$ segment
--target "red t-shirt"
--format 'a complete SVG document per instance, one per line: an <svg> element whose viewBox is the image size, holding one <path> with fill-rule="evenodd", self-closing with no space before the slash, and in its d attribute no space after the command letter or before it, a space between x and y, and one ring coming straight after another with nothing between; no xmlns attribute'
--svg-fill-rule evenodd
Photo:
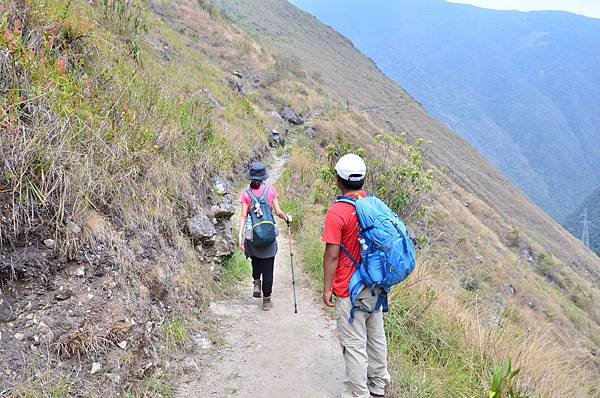
<svg viewBox="0 0 600 398"><path fill-rule="evenodd" d="M361 258L359 238L359 234L360 230L358 217L354 206L350 204L341 202L337 202L330 207L325 217L325 227L322 239L323 242L336 245L343 244L348 251L356 261L360 262ZM333 294L340 298L344 298L349 297L349 284L356 267L350 258L340 249L340 253L337 267L333 282ZM355 196L366 197L367 195L363 190Z"/></svg>

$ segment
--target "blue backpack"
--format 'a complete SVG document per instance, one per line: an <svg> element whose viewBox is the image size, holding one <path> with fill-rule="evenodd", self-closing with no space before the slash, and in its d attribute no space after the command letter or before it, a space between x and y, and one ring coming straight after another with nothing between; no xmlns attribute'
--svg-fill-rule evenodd
<svg viewBox="0 0 600 398"><path fill-rule="evenodd" d="M277 230L272 210L268 202L267 196L270 188L268 185L265 185L263 192L260 198L257 198L250 189L246 190L252 201L252 205L248 210L248 218L251 223L252 233L252 244L256 247L263 247L267 246L275 241L277 237Z"/></svg>
<svg viewBox="0 0 600 398"><path fill-rule="evenodd" d="M361 247L361 255L362 259L360 263L351 255L344 245L340 245L343 253L349 257L356 267L349 286L350 296L353 306L350 317L349 322L353 322L355 310L359 310L371 313L376 312L383 308L384 313L388 311L387 295L393 286L402 282L412 273L416 264L416 253L414 245L410 238L406 227L394 213L379 199L373 196L358 199L347 196L339 196L336 201L350 204L354 206L359 220L360 232L359 240ZM367 308L358 304L357 297L364 288L369 288L373 296L377 295L376 290L380 288L379 296L376 303L375 308Z"/></svg>

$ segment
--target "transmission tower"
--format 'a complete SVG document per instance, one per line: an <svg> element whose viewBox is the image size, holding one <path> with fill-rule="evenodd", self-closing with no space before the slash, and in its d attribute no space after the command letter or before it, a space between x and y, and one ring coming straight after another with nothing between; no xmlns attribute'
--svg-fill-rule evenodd
<svg viewBox="0 0 600 398"><path fill-rule="evenodd" d="M590 247L589 238L589 229L590 223L588 217L588 213L587 208L585 208L584 213L583 227L582 240L585 246Z"/></svg>

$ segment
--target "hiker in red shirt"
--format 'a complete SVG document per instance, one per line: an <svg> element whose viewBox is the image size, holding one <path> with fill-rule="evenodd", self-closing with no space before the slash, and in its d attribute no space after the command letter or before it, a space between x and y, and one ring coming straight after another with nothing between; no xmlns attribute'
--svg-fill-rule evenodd
<svg viewBox="0 0 600 398"><path fill-rule="evenodd" d="M325 229L322 239L326 244L323 260L324 276L323 300L326 306L336 308L338 314L337 327L338 335L345 363L346 374L343 383L342 398L351 398L383 397L390 378L387 368L387 345L383 322L383 315L381 311L370 313L356 310L353 322L349 322L353 306L350 299L349 284L356 267L350 258L340 248L341 244L359 263L361 259L359 236L359 221L354 206L348 203L337 202L329 208L325 218ZM343 195L359 198L368 196L362 189L366 174L366 165L358 155L348 154L339 159L335 167L337 175L337 185ZM361 304L369 308L375 308L377 297L373 297L368 289L363 289L358 298Z"/></svg>

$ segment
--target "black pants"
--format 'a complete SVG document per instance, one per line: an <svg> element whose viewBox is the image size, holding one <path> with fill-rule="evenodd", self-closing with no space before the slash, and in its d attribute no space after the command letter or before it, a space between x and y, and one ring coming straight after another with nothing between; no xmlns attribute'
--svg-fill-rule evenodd
<svg viewBox="0 0 600 398"><path fill-rule="evenodd" d="M262 259L255 257L251 258L253 274L253 279L256 280L261 279L262 275L262 293L264 297L270 297L272 292L273 281L274 263L274 257Z"/></svg>

